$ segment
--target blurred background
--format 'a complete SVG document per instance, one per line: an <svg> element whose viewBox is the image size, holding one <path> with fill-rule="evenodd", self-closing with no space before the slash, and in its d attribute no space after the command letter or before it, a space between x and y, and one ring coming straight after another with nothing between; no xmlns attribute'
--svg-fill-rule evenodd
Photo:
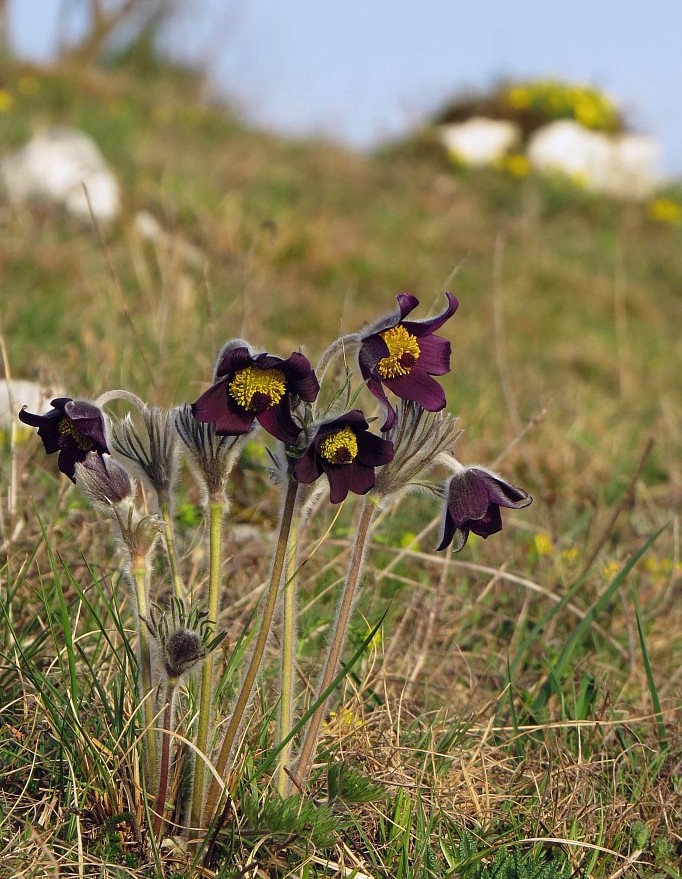
<svg viewBox="0 0 682 879"><path fill-rule="evenodd" d="M106 36L113 45L123 43L144 16L157 17L159 42L173 57L188 60L206 70L214 90L233 99L254 121L287 133L320 133L354 146L366 147L411 130L457 91L489 89L502 79L552 78L597 86L618 102L634 129L653 134L662 145L661 169L670 174L682 172L682 97L678 86L682 73L679 34L682 29L682 8L676 0L626 4L613 0L546 3L528 0L507 4L491 0L408 0L404 2L350 0L342 4L301 0L145 0L92 3L87 0L7 0L6 33L12 49L22 57L44 61L57 57L68 46L86 40L97 8L130 10Z"/></svg>

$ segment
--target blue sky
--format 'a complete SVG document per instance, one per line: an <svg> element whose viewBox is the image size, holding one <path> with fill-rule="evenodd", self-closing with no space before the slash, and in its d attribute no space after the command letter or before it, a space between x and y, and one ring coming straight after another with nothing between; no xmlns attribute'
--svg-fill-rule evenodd
<svg viewBox="0 0 682 879"><path fill-rule="evenodd" d="M365 146L417 124L433 108L464 87L482 88L502 77L556 76L571 80L594 83L616 98L635 128L656 135L663 147L663 169L682 175L682 0L553 0L343 0L186 0L187 13L167 33L166 42L176 53L208 65L216 87L232 96L255 121L286 132L320 132L356 146ZM45 58L54 47L60 0L9 0L14 45L24 54Z"/></svg>

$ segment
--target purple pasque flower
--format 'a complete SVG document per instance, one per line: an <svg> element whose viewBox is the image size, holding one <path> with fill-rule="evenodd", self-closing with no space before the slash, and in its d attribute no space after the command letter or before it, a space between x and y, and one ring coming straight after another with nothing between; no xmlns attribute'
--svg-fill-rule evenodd
<svg viewBox="0 0 682 879"><path fill-rule="evenodd" d="M192 412L197 421L214 423L216 434L220 436L237 436L247 433L256 419L268 433L287 444L293 444L302 428L292 419L291 400L295 396L306 402L314 402L319 391L319 384L309 361L303 354L294 352L286 360L267 353L253 354L246 345L227 345L216 369L213 384L192 406Z"/></svg>
<svg viewBox="0 0 682 879"><path fill-rule="evenodd" d="M100 455L109 452L106 441L104 415L100 409L91 403L66 397L62 397L51 400L52 408L44 415L29 413L24 406L17 416L23 423L37 428L47 454L58 452L58 469L75 483L75 466L77 462L84 462L89 452L94 452Z"/></svg>
<svg viewBox="0 0 682 879"><path fill-rule="evenodd" d="M519 509L529 505L533 499L523 490L512 486L492 471L481 467L467 467L451 478L447 484L447 496L444 514L443 536L438 550L444 549L451 544L457 534L454 552L460 551L466 543L470 531L484 538L501 530L502 526L500 507Z"/></svg>
<svg viewBox="0 0 682 879"><path fill-rule="evenodd" d="M369 390L386 408L386 419L381 431L388 431L394 426L397 414L388 401L384 388L388 389L398 397L419 403L425 410L433 412L442 410L446 403L444 390L432 376L443 375L450 371L450 342L434 333L456 312L459 302L453 294L446 292L447 306L443 313L430 319L411 321L405 319L419 304L419 300L411 294L397 295L398 312L380 321L360 336L359 367Z"/></svg>
<svg viewBox="0 0 682 879"><path fill-rule="evenodd" d="M293 476L299 483L310 484L325 472L330 486L330 501L335 504L344 500L349 491L359 494L365 494L375 486L375 468L388 463L393 459L393 443L369 432L368 423L361 410L355 409L337 418L321 423L309 445L294 465Z"/></svg>

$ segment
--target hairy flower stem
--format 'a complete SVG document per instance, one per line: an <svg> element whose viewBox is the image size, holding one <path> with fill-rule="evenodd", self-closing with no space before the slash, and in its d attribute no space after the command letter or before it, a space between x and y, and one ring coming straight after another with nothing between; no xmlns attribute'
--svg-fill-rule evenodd
<svg viewBox="0 0 682 879"><path fill-rule="evenodd" d="M283 572L298 490L298 484L291 478L288 483L279 525L279 531L272 569L269 589L254 650L221 747L215 766L218 775L225 778L227 765L251 695L265 650L275 611ZM214 777L210 784L204 812L205 821L210 821L214 816L219 796L219 785Z"/></svg>
<svg viewBox="0 0 682 879"><path fill-rule="evenodd" d="M315 370L318 380L321 384L328 368L336 357L344 351L346 347L353 338L349 336L342 336L334 341L323 353L318 362Z"/></svg>
<svg viewBox="0 0 682 879"><path fill-rule="evenodd" d="M166 547L173 582L174 594L180 601L184 601L185 595L185 591L180 572L175 539L175 535L170 504L169 502L164 502L160 504L160 512L163 522Z"/></svg>
<svg viewBox="0 0 682 879"><path fill-rule="evenodd" d="M372 521L378 508L371 498L365 498L362 506L352 553L343 592L337 614L336 627L330 645L324 669L313 701L316 701L331 684L335 678L339 661L344 644L348 625L363 564L366 545ZM314 757L328 700L325 700L311 717L299 755L294 776L300 788L305 787Z"/></svg>
<svg viewBox="0 0 682 879"><path fill-rule="evenodd" d="M209 534L209 567L208 614L209 628L206 634L214 632L219 612L222 545L222 530L224 507L223 502L211 500L208 504ZM213 655L208 655L203 663L200 693L198 725L196 745L199 751L208 756L208 732L211 714L213 690ZM195 759L191 812L191 826L198 829L201 825L202 807L204 790L205 764L198 755Z"/></svg>
<svg viewBox="0 0 682 879"><path fill-rule="evenodd" d="M296 576L298 561L298 542L301 520L300 514L294 518L291 526L286 571L286 580L283 592L282 637L280 681L280 702L277 737L275 744L278 747L291 731L293 724L293 716L295 700L294 675L296 648L297 609L298 601ZM289 781L286 769L290 761L292 744L290 740L280 751L277 773L277 789L282 797L286 796Z"/></svg>
<svg viewBox="0 0 682 879"><path fill-rule="evenodd" d="M178 680L169 678L166 685L165 704L162 721L162 735L161 758L159 778L159 783L152 828L154 836L159 838L164 825L167 805L166 800L168 792L170 769L170 746L173 729L173 706Z"/></svg>
<svg viewBox="0 0 682 879"><path fill-rule="evenodd" d="M147 780L149 789L155 789L157 781L157 746L155 728L155 709L153 691L151 657L149 635L145 622L148 612L147 587L147 566L144 558L133 558L132 563L133 567L132 571L137 607L137 626L139 657L139 671L140 675L139 688L139 698L145 701L143 710L145 731L146 759L148 774Z"/></svg>

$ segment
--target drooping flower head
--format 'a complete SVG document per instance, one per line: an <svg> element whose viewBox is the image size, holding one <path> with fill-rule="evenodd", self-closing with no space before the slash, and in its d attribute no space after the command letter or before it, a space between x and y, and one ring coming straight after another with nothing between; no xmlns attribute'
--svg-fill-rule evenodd
<svg viewBox="0 0 682 879"><path fill-rule="evenodd" d="M444 515L443 536L438 550L446 549L455 539L454 552L460 551L466 544L470 531L484 538L501 530L502 524L500 507L519 509L529 505L533 500L524 490L512 486L490 470L479 467L466 467L450 479L446 488L447 494Z"/></svg>
<svg viewBox="0 0 682 879"><path fill-rule="evenodd" d="M192 412L197 421L214 423L216 433L221 436L236 436L248 433L256 419L268 433L287 444L295 443L302 427L294 421L291 410L292 396L307 402L314 402L319 391L319 384L309 361L302 353L294 352L286 360L267 353L253 354L246 345L232 346L228 344L216 368L213 385L192 405Z"/></svg>
<svg viewBox="0 0 682 879"><path fill-rule="evenodd" d="M100 454L108 453L105 431L104 415L98 407L88 402L61 396L51 401L52 408L44 415L32 414L23 407L18 416L23 423L37 428L47 454L58 452L58 469L75 483L75 466L77 462L84 462L89 452Z"/></svg>
<svg viewBox="0 0 682 879"><path fill-rule="evenodd" d="M310 444L295 464L293 471L294 478L300 483L309 484L325 473L330 484L330 501L335 504L344 500L349 491L359 494L365 494L375 486L375 468L390 462L393 457L393 443L371 433L362 411L355 409L335 419L320 423Z"/></svg>
<svg viewBox="0 0 682 879"><path fill-rule="evenodd" d="M131 498L134 493L134 488L128 472L113 458L109 455L90 451L82 462L77 462L75 466L75 481L94 506L101 509L109 509Z"/></svg>
<svg viewBox="0 0 682 879"><path fill-rule="evenodd" d="M455 296L446 291L447 305L443 313L430 319L411 321L405 319L419 304L419 300L411 294L397 295L398 311L380 321L360 336L359 367L369 390L386 408L386 419L381 431L388 431L394 426L397 415L387 398L384 388L388 389L398 397L416 402L428 411L440 411L445 407L446 401L443 389L433 377L446 374L450 369L450 341L434 334L456 311L459 303Z"/></svg>

